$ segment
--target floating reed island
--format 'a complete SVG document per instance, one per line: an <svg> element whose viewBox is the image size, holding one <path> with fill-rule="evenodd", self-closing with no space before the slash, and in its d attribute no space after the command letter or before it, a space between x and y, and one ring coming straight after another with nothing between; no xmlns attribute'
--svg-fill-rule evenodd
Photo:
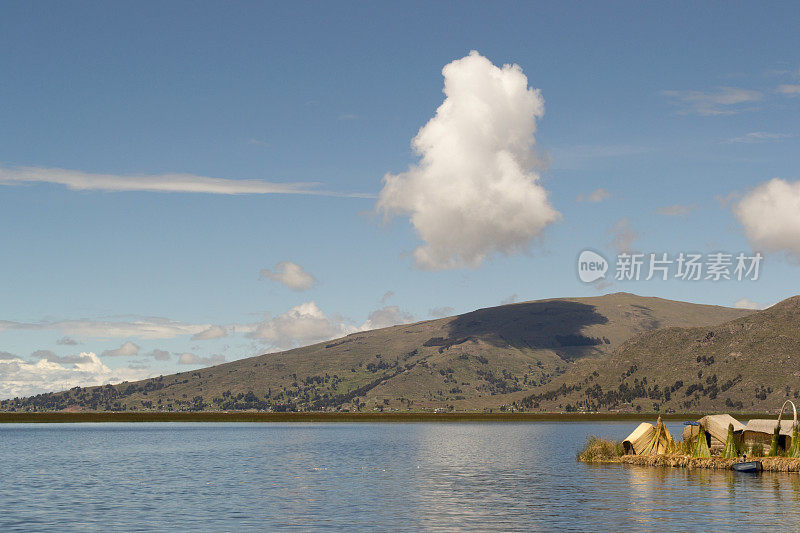
<svg viewBox="0 0 800 533"><path fill-rule="evenodd" d="M685 422L681 441L676 443L660 416L655 425L643 421L624 441L618 442L591 436L583 449L578 453L577 460L587 462L620 463L638 465L670 467L744 470L741 465L752 464L759 470L782 472L800 472L800 427L794 402L788 401L782 406L777 420L769 419L753 419L744 425L729 414L707 415L696 421ZM790 405L794 415L793 420L783 420L783 412Z"/></svg>

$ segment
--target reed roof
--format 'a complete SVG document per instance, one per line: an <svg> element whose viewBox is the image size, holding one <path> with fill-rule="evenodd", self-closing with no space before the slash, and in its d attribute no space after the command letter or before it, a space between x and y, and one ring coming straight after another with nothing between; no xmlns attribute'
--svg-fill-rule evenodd
<svg viewBox="0 0 800 533"><path fill-rule="evenodd" d="M639 454L646 448L655 433L655 425L643 421L623 442L623 445L626 453L632 453Z"/></svg>
<svg viewBox="0 0 800 533"><path fill-rule="evenodd" d="M745 432L751 432L764 433L772 435L778 422L776 419L752 419L747 424L744 429ZM784 435L791 436L793 420L781 420L781 424L780 435Z"/></svg>
<svg viewBox="0 0 800 533"><path fill-rule="evenodd" d="M742 432L746 426L728 414L717 414L715 415L709 415L705 416L698 421L713 438L722 443L726 443L729 424L733 424L734 432ZM774 423L772 427L774 428Z"/></svg>

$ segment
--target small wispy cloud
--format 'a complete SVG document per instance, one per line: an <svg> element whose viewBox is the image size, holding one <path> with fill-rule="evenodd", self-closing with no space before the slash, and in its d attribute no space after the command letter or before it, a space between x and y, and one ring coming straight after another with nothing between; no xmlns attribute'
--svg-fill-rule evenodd
<svg viewBox="0 0 800 533"><path fill-rule="evenodd" d="M221 338L226 337L228 334L226 328L218 325L213 325L207 329L192 336L190 340L209 340Z"/></svg>
<svg viewBox="0 0 800 533"><path fill-rule="evenodd" d="M278 282L295 291L305 291L312 287L317 281L315 277L306 271L299 265L290 261L284 261L277 263L273 270L263 269L260 272L260 277Z"/></svg>
<svg viewBox="0 0 800 533"><path fill-rule="evenodd" d="M55 361L58 356L54 352L50 350L35 350L31 355L31 360L38 360L45 359Z"/></svg>
<svg viewBox="0 0 800 533"><path fill-rule="evenodd" d="M607 232L612 238L610 243L618 253L627 253L632 252L633 244L639 236L638 232L634 230L628 218L623 217L616 221L612 226L608 228Z"/></svg>
<svg viewBox="0 0 800 533"><path fill-rule="evenodd" d="M35 362L43 360L50 363L67 364L74 364L86 362L88 356L85 354L79 354L64 356L60 356L49 350L36 350L31 355L31 360Z"/></svg>
<svg viewBox="0 0 800 533"><path fill-rule="evenodd" d="M373 311L369 314L367 319L361 329L367 330L378 329L393 326L393 325L410 323L416 320L414 315L403 310L396 306L386 306Z"/></svg>
<svg viewBox="0 0 800 533"><path fill-rule="evenodd" d="M611 194L607 189L599 188L585 195L582 193L577 196L576 201L583 202L598 203L611 198Z"/></svg>
<svg viewBox="0 0 800 533"><path fill-rule="evenodd" d="M691 91L667 90L661 91L661 95L669 99L678 109L677 114L693 114L706 116L735 114L748 109L744 105L760 101L764 95L758 91L732 87L721 87L712 92L689 90Z"/></svg>
<svg viewBox="0 0 800 533"><path fill-rule="evenodd" d="M762 308L758 303L748 299L748 298L744 297L734 302L733 306L734 308L758 310Z"/></svg>
<svg viewBox="0 0 800 533"><path fill-rule="evenodd" d="M132 342L126 340L118 349L107 350L102 353L102 356L106 357L125 356L133 356L138 354L140 347Z"/></svg>
<svg viewBox="0 0 800 533"><path fill-rule="evenodd" d="M430 317L439 318L453 315L455 312L455 308L448 306L442 306L440 307L435 307L430 309L428 313Z"/></svg>
<svg viewBox="0 0 800 533"><path fill-rule="evenodd" d="M166 351L156 348L144 355L154 359L158 361L166 361L170 359L170 352Z"/></svg>
<svg viewBox="0 0 800 533"><path fill-rule="evenodd" d="M776 76L782 77L786 76L790 76L800 78L800 68L795 69L788 67L779 68L767 69L764 73L764 75L769 77Z"/></svg>
<svg viewBox="0 0 800 533"><path fill-rule="evenodd" d="M339 115L338 119L341 120L345 121L354 120L358 119L358 115L350 113L345 113Z"/></svg>
<svg viewBox="0 0 800 533"><path fill-rule="evenodd" d="M208 329L211 325L189 324L163 318L151 317L146 319L130 321L102 321L82 319L39 322L21 322L0 320L0 332L7 330L38 331L57 331L70 336L76 336L84 338L125 338L160 339L173 338L184 335L195 335Z"/></svg>
<svg viewBox="0 0 800 533"><path fill-rule="evenodd" d="M266 147L270 146L269 142L266 141L261 139L254 138L250 138L249 140L248 138L247 144L252 145L262 146Z"/></svg>
<svg viewBox="0 0 800 533"><path fill-rule="evenodd" d="M250 179L237 179L215 178L186 174L174 173L151 175L126 175L89 173L80 171L54 168L24 167L4 168L0 167L0 185L22 185L38 183L47 183L63 185L72 190L85 191L126 192L193 193L228 195L261 194L293 194L346 197L371 198L375 195L355 193L342 193L317 189L320 183L312 182L279 183Z"/></svg>
<svg viewBox="0 0 800 533"><path fill-rule="evenodd" d="M715 195L715 199L718 204L721 208L726 209L730 207L730 205L737 201L741 198L742 192L734 190L726 194L721 194Z"/></svg>
<svg viewBox="0 0 800 533"><path fill-rule="evenodd" d="M686 216L697 208L695 205L689 205L673 204L675 205L665 206L655 210L656 214L667 216Z"/></svg>
<svg viewBox="0 0 800 533"><path fill-rule="evenodd" d="M518 298L517 294L515 293L507 297L502 300L501 299L500 305L507 305L512 304L517 302Z"/></svg>
<svg viewBox="0 0 800 533"><path fill-rule="evenodd" d="M752 132L741 136L732 138L723 142L726 144L747 143L747 144L771 142L772 141L777 141L791 137L793 135L780 133L760 132Z"/></svg>
<svg viewBox="0 0 800 533"><path fill-rule="evenodd" d="M622 158L640 155L655 151L656 147L627 144L603 145L594 145L580 144L548 147L547 161L549 168L560 169L579 169L589 165L593 165L599 160Z"/></svg>
<svg viewBox="0 0 800 533"><path fill-rule="evenodd" d="M382 295L381 300L380 300L382 304L386 304L388 300L389 300L395 295L394 291L390 290Z"/></svg>
<svg viewBox="0 0 800 533"><path fill-rule="evenodd" d="M777 91L780 94L787 96L793 97L800 96L800 84L782 84L778 86Z"/></svg>
<svg viewBox="0 0 800 533"><path fill-rule="evenodd" d="M208 356L199 356L193 353L186 352L179 355L178 360L178 364L185 365L198 365L211 366L221 364L227 361L223 355L216 354Z"/></svg>

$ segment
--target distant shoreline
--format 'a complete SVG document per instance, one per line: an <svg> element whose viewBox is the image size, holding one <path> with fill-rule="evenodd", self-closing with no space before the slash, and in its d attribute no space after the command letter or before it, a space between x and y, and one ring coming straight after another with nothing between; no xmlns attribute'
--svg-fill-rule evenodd
<svg viewBox="0 0 800 533"><path fill-rule="evenodd" d="M672 413L668 414L650 413L495 413L476 412L448 413L407 412L383 413L336 413L314 412L279 413L255 412L24 412L0 412L0 423L115 423L146 422L335 422L535 422L567 422L649 420L660 416L665 420L674 421L695 420L709 413ZM742 418L764 417L763 413L755 414L735 413Z"/></svg>

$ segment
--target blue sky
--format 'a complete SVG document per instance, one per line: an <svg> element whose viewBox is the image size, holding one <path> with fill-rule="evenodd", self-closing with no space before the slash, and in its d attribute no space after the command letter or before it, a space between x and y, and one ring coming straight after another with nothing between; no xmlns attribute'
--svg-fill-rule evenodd
<svg viewBox="0 0 800 533"><path fill-rule="evenodd" d="M762 307L796 294L800 245L795 199L800 138L800 7L795 3L422 3L70 3L6 3L0 9L0 242L0 354L23 365L28 373L6 378L0 396L68 384L81 351L100 356L83 375L94 380L165 373L258 354L367 327L467 311L510 301L622 291L727 306L744 298ZM421 266L412 255L426 241L402 213L385 223L375 204L387 173L402 176L421 160L409 144L444 101L442 68L473 50L498 67L516 63L543 100L544 114L536 119L536 183L559 216L507 255L490 251L479 264L437 269ZM759 281L650 281L583 284L576 275L576 256L587 247L599 251L613 263L615 235L618 242L640 252L764 252ZM176 174L227 180L256 180L270 184L316 183L298 188L334 194L222 194L118 190L137 176L167 184ZM292 262L315 280L301 291L261 273ZM31 365L43 358L69 369L51 380ZM75 190L75 180L110 175L112 184ZM785 181L740 208L739 203L775 177ZM203 340L191 337L218 325L226 336Z"/></svg>

